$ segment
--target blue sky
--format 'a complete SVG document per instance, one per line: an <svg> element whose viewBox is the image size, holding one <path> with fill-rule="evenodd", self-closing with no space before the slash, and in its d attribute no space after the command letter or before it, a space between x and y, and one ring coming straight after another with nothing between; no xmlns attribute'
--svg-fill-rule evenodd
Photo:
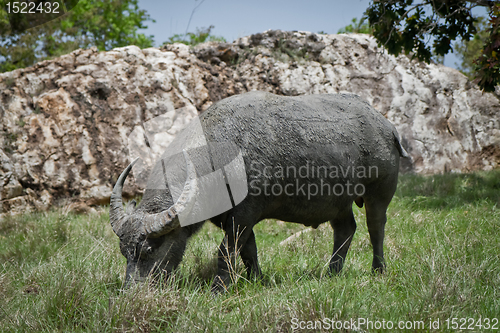
<svg viewBox="0 0 500 333"><path fill-rule="evenodd" d="M148 35L154 35L156 46L160 45L172 35L185 33L193 8L199 5L192 17L188 31L193 32L198 28L208 27L214 25L213 34L224 37L229 43L237 38L271 29L292 30L299 30L315 32L337 33L339 29L351 23L352 18L360 18L370 3L370 0L286 0L253 0L249 1L233 0L206 0L200 5L201 0L139 0L139 7L146 10L157 23L147 22L148 28L140 31ZM446 55L445 60L445 66L456 67L454 63L459 61L454 55ZM477 9L474 14L486 14L485 9Z"/></svg>

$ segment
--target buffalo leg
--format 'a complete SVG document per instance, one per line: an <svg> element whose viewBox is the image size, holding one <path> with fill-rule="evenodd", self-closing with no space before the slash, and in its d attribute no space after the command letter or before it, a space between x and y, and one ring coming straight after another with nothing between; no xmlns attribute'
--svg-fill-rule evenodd
<svg viewBox="0 0 500 333"><path fill-rule="evenodd" d="M351 205L349 208L343 212L339 213L336 218L330 221L332 227L334 231L334 244L333 253L329 263L330 273L339 273L342 268L351 242L356 229L356 224Z"/></svg>
<svg viewBox="0 0 500 333"><path fill-rule="evenodd" d="M373 254L372 271L382 273L385 268L385 264L383 250L383 246L385 230L385 226L387 219L386 214L387 204L382 203L378 202L371 202L366 202L366 207L367 225L371 241L373 248Z"/></svg>
<svg viewBox="0 0 500 333"><path fill-rule="evenodd" d="M250 279L255 277L258 278L261 276L261 271L258 262L256 241L255 240L255 235L252 229L251 232L246 243L242 246L240 254L247 271L248 278Z"/></svg>
<svg viewBox="0 0 500 333"><path fill-rule="evenodd" d="M231 274L235 267L237 253L246 243L252 233L253 233L251 229L241 225L236 225L234 222L233 216L229 216L224 227L225 232L226 234L218 250L218 268L217 273L212 284L212 291L216 293L226 290L231 281ZM256 246L255 248L255 258L256 256Z"/></svg>

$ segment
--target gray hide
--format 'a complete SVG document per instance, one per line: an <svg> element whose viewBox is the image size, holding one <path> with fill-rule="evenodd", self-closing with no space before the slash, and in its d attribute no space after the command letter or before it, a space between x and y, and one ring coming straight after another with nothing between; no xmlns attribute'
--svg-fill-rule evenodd
<svg viewBox="0 0 500 333"><path fill-rule="evenodd" d="M114 189L111 201L110 217L113 229L120 238L120 248L127 261L126 281L142 281L150 274L155 277L163 273L167 276L181 262L187 241L202 225L203 221L182 227L178 220L179 211L192 204L200 193L195 179L228 163L240 152L243 158L248 186L248 195L232 208L216 216L210 217L210 221L224 230L226 235L218 250L218 270L212 286L214 291L224 290L230 281L229 260L235 260L234 254L237 246L249 276L261 276L253 227L261 220L270 218L299 223L316 228L319 224L329 221L334 231L333 253L329 265L331 272L336 273L341 270L356 227L351 203L366 207L367 225L373 247L373 270L382 272L384 266L383 245L386 210L396 190L400 156L406 156L395 127L376 110L358 96L349 94L285 97L263 92L251 92L219 101L199 116L207 142L211 168L206 166L201 149L187 150L178 160L185 168L186 184L180 197L175 203L168 187L164 190L147 188L138 207L133 202L124 212L121 199L121 189L131 166L122 173ZM156 166L150 179L159 179L162 168ZM235 149L220 149L228 144Z"/></svg>

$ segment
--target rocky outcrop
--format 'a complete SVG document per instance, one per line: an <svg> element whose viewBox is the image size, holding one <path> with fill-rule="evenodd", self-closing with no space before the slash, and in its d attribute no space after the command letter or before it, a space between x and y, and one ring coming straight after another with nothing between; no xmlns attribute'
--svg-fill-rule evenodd
<svg viewBox="0 0 500 333"><path fill-rule="evenodd" d="M222 98L252 90L262 90L284 95L291 95L348 92L362 96L394 124L403 138L403 144L412 157L402 165L405 170L420 173L458 172L498 167L500 160L500 91L484 94L456 70L439 65L410 61L406 56L392 57L377 46L375 40L367 35L322 35L304 32L267 31L228 43L206 43L192 48L179 44L170 45L162 49L153 48L141 50L134 46L99 52L95 49L79 50L50 61L41 62L32 67L0 74L0 112L1 116L0 157L0 215L35 209L46 209L64 198L90 205L107 203L116 178L128 163L127 138L134 128L143 128L145 123L161 114L171 119L172 138L184 124ZM132 197L141 192L131 177L124 194Z"/></svg>

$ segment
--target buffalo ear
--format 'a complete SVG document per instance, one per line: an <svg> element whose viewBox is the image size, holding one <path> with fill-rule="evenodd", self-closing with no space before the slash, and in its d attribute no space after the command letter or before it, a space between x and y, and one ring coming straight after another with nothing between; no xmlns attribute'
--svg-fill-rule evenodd
<svg viewBox="0 0 500 333"><path fill-rule="evenodd" d="M131 214L135 208L136 206L136 202L135 200L131 200L127 205L125 210L126 214Z"/></svg>

